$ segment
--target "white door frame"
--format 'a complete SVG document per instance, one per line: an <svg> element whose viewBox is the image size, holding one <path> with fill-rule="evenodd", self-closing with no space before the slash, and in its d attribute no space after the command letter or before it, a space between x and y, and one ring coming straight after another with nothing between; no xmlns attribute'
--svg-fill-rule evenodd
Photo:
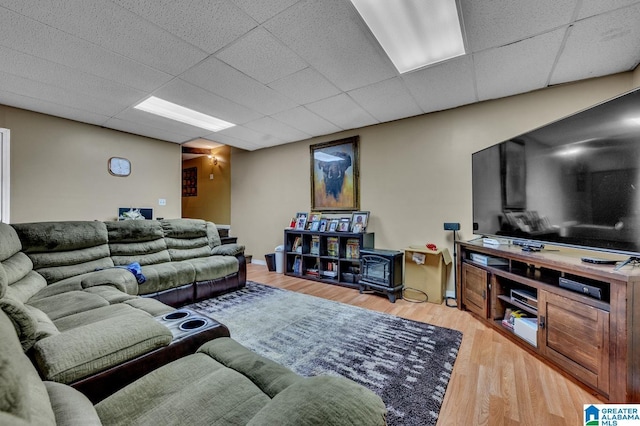
<svg viewBox="0 0 640 426"><path fill-rule="evenodd" d="M10 133L9 129L0 128L0 222L10 223L10 148L9 150L10 142Z"/></svg>

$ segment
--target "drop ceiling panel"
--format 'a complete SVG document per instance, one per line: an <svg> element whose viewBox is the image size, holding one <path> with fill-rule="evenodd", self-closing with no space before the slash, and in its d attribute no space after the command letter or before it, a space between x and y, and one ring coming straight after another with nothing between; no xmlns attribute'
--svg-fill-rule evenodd
<svg viewBox="0 0 640 426"><path fill-rule="evenodd" d="M364 127L370 125L376 124L379 122L352 100L348 95L343 93L339 95L312 103L307 105L308 109L339 127L344 129Z"/></svg>
<svg viewBox="0 0 640 426"><path fill-rule="evenodd" d="M599 0L582 0L579 12L577 18L582 19L606 12L615 10L616 9L638 3L638 0L609 0L605 1Z"/></svg>
<svg viewBox="0 0 640 426"><path fill-rule="evenodd" d="M192 139L193 139L193 136L174 133L175 132L168 131L157 126L148 125L138 122L133 122L117 118L111 118L104 124L110 128L126 132L166 141L177 143L183 143Z"/></svg>
<svg viewBox="0 0 640 426"><path fill-rule="evenodd" d="M563 53L557 64L551 80L552 85L576 80L595 77L632 69L638 64L638 55L640 43L640 2L633 6L576 22L570 30Z"/></svg>
<svg viewBox="0 0 640 426"><path fill-rule="evenodd" d="M271 135L285 142L292 142L310 138L310 135L283 123L271 117L265 117L246 124L246 127L262 133Z"/></svg>
<svg viewBox="0 0 640 426"><path fill-rule="evenodd" d="M205 138L217 143L221 143L227 145L251 151L262 148L264 147L257 144L258 143L251 142L230 136L231 135L224 135L217 133L205 137Z"/></svg>
<svg viewBox="0 0 640 426"><path fill-rule="evenodd" d="M501 46L539 34L546 32L569 23L574 13L576 5L576 0L559 1L555 0L501 0L493 1L461 0L462 11L468 46L470 52L477 52L484 49Z"/></svg>
<svg viewBox="0 0 640 426"><path fill-rule="evenodd" d="M477 89L479 100L493 99L512 95L513 90L522 93L546 87L552 70L559 52L566 32L566 27L557 30L502 47L486 50L473 55L476 74Z"/></svg>
<svg viewBox="0 0 640 426"><path fill-rule="evenodd" d="M126 110L121 112L113 118L127 121L134 124L138 123L144 127L155 127L160 130L180 135L184 135L188 137L181 142L203 136L212 132L211 131L172 120L139 110L132 108Z"/></svg>
<svg viewBox="0 0 640 426"><path fill-rule="evenodd" d="M109 118L109 117L93 113L88 111L62 105L52 102L6 91L0 89L0 101L5 105L59 117L84 123L92 124L102 126Z"/></svg>
<svg viewBox="0 0 640 426"><path fill-rule="evenodd" d="M306 68L272 83L268 86L302 105L339 94L340 90L338 89L319 73L312 68Z"/></svg>
<svg viewBox="0 0 640 426"><path fill-rule="evenodd" d="M406 74L403 77L408 89L424 112L431 112L476 102L477 100L474 82L474 75L472 61L468 56L458 58L418 71Z"/></svg>
<svg viewBox="0 0 640 426"><path fill-rule="evenodd" d="M204 90L181 79L175 79L154 93L155 96L169 101L221 119L236 124L241 124L258 119L263 115L219 96Z"/></svg>
<svg viewBox="0 0 640 426"><path fill-rule="evenodd" d="M79 39L59 30L25 17L17 13L4 9L0 15L0 44L15 50L103 77L142 90L153 90L173 77L168 74L151 68L135 61L105 50L89 42Z"/></svg>
<svg viewBox="0 0 640 426"><path fill-rule="evenodd" d="M278 41L265 30L258 27L215 56L221 60L240 71L261 82L266 84L305 68L307 64L297 55Z"/></svg>
<svg viewBox="0 0 640 426"><path fill-rule="evenodd" d="M290 110L281 112L273 115L274 118L307 134L316 136L334 133L342 130L338 127L302 106Z"/></svg>
<svg viewBox="0 0 640 426"><path fill-rule="evenodd" d="M235 3L249 14L252 18L261 23L271 18L297 2L299 0L271 0L267 2L251 0L234 0Z"/></svg>
<svg viewBox="0 0 640 426"><path fill-rule="evenodd" d="M209 53L214 53L229 43L235 40L256 26L256 21L232 2L224 0L200 2L189 0L173 0L151 1L127 0L112 0L113 2L142 17L156 24L186 41Z"/></svg>
<svg viewBox="0 0 640 426"><path fill-rule="evenodd" d="M109 1L93 0L67 0L63 2L55 0L42 0L37 2L14 0L3 0L2 4L21 14L84 40L89 41L108 50L136 60L159 70L172 74L177 75L205 58L207 54L203 51L149 22Z"/></svg>
<svg viewBox="0 0 640 426"><path fill-rule="evenodd" d="M349 1L342 0L312 1L302 0L264 24L265 28L288 46L340 89L347 91L396 76L397 72Z"/></svg>
<svg viewBox="0 0 640 426"><path fill-rule="evenodd" d="M393 78L358 89L348 93L356 102L380 122L390 121L402 118L418 115L422 113L421 109L410 94L406 88L403 81L399 78Z"/></svg>
<svg viewBox="0 0 640 426"><path fill-rule="evenodd" d="M212 57L194 67L182 75L181 78L193 84L218 95L250 108L265 115L269 115L295 107L295 103L284 96L217 59Z"/></svg>
<svg viewBox="0 0 640 426"><path fill-rule="evenodd" d="M253 149L284 144L284 141L274 136L275 135L266 134L262 132L254 130L245 126L242 127L236 126L207 136L208 139L217 140L219 139L223 144L226 136L249 142L253 147Z"/></svg>

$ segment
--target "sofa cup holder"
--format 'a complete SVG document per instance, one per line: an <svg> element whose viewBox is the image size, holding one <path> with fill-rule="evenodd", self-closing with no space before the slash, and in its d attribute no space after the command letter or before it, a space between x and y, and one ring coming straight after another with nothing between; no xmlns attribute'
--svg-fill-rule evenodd
<svg viewBox="0 0 640 426"><path fill-rule="evenodd" d="M201 318L196 318L185 321L179 325L179 329L183 331L189 331L198 329L204 327L208 323L205 319Z"/></svg>
<svg viewBox="0 0 640 426"><path fill-rule="evenodd" d="M181 319L188 317L188 316L192 314L188 311L182 310L177 310L163 316L162 319L166 321L173 321Z"/></svg>

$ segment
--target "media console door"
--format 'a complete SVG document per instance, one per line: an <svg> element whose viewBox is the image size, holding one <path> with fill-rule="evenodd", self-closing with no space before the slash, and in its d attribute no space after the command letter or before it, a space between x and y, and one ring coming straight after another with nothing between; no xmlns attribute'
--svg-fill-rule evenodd
<svg viewBox="0 0 640 426"><path fill-rule="evenodd" d="M485 270L467 263L462 263L462 303L466 309L486 319L488 315L488 311L489 273Z"/></svg>
<svg viewBox="0 0 640 426"><path fill-rule="evenodd" d="M538 293L538 317L541 342L540 351L542 355L560 366L572 375L606 395L610 393L609 382L609 341L609 312L573 300L541 289Z"/></svg>

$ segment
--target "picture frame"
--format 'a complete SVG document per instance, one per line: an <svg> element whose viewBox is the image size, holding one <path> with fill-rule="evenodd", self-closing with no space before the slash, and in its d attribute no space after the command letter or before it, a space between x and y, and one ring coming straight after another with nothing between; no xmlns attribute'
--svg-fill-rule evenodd
<svg viewBox="0 0 640 426"><path fill-rule="evenodd" d="M323 232L327 231L328 227L328 223L329 223L328 219L321 219L320 221L319 232Z"/></svg>
<svg viewBox="0 0 640 426"><path fill-rule="evenodd" d="M320 221L312 221L309 230L315 232L319 231L320 223Z"/></svg>
<svg viewBox="0 0 640 426"><path fill-rule="evenodd" d="M356 233L360 233L365 232L368 224L369 218L369 211L358 211L352 213L351 220L351 232Z"/></svg>
<svg viewBox="0 0 640 426"><path fill-rule="evenodd" d="M305 212L298 212L296 215L296 222L295 229L298 230L304 230L306 226L308 214Z"/></svg>
<svg viewBox="0 0 640 426"><path fill-rule="evenodd" d="M350 228L350 224L351 222L350 218L346 217L347 218L340 218L337 230L339 232L349 232Z"/></svg>
<svg viewBox="0 0 640 426"><path fill-rule="evenodd" d="M315 211L338 212L359 210L359 136L355 136L330 142L311 145L310 152L311 208Z"/></svg>
<svg viewBox="0 0 640 426"><path fill-rule="evenodd" d="M338 227L339 221L338 219L331 219L329 222L328 231L331 232L336 232Z"/></svg>

